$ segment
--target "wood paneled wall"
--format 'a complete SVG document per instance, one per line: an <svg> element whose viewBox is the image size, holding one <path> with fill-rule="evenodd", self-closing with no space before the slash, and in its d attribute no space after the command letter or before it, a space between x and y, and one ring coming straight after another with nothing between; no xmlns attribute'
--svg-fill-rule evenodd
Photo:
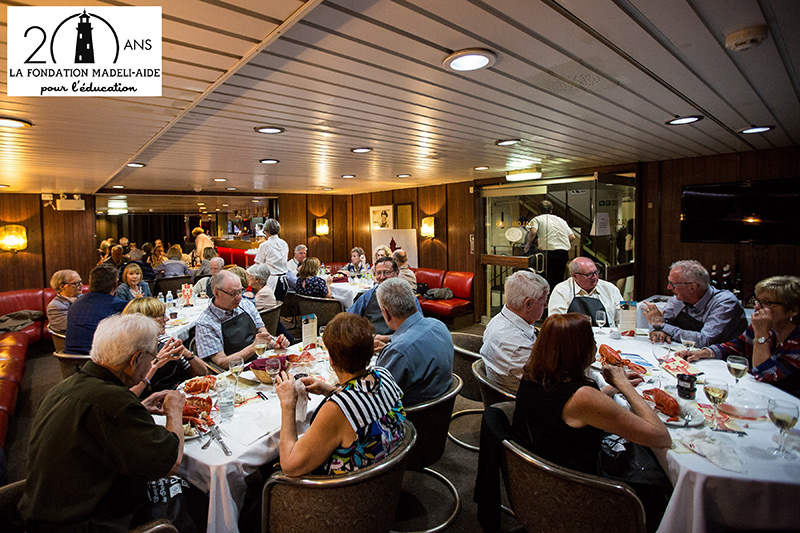
<svg viewBox="0 0 800 533"><path fill-rule="evenodd" d="M84 279L88 280L89 272L97 260L94 239L95 228L94 197L86 197L86 211L56 212L50 207L44 207L38 194L0 194L0 225L19 224L27 228L28 248L15 254L0 251L0 291L48 287L51 276L55 271L66 268L77 270Z"/></svg>
<svg viewBox="0 0 800 533"><path fill-rule="evenodd" d="M636 265L637 271L636 298L641 299L653 294L670 294L666 287L669 264L680 259L696 259L709 269L715 262L720 270L726 263L742 275L745 298L751 295L756 282L770 276L784 274L798 275L800 271L800 246L781 245L718 244L684 243L680 242L680 204L681 190L683 185L753 180L800 179L800 146L790 148L754 151L641 164L637 186L637 202L638 218L636 246Z"/></svg>

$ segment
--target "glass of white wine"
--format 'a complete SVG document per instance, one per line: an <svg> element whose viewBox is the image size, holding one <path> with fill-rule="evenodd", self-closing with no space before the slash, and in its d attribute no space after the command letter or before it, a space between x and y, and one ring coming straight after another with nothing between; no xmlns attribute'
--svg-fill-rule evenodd
<svg viewBox="0 0 800 533"><path fill-rule="evenodd" d="M740 356L729 356L727 359L727 367L729 371L734 377L736 381L736 385L738 385L739 380L747 374L748 370L748 362L747 358Z"/></svg>
<svg viewBox="0 0 800 533"><path fill-rule="evenodd" d="M727 399L729 390L726 382L721 380L709 378L705 380L704 387L704 392L709 401L713 404L714 408L712 426L717 429L722 429L719 423L718 414L718 406L724 402Z"/></svg>
<svg viewBox="0 0 800 533"><path fill-rule="evenodd" d="M273 389L274 391L275 380L276 376L280 373L282 365L280 357L268 357L265 362L265 370L271 378L273 385Z"/></svg>
<svg viewBox="0 0 800 533"><path fill-rule="evenodd" d="M266 341L264 340L257 340L254 345L254 351L258 358L261 358L265 352L267 347Z"/></svg>
<svg viewBox="0 0 800 533"><path fill-rule="evenodd" d="M795 426L798 420L798 406L787 401L770 399L768 403L768 411L770 419L780 430L779 444L778 448L773 451L774 456L786 459L793 459L795 455L785 449L785 436L788 431Z"/></svg>
<svg viewBox="0 0 800 533"><path fill-rule="evenodd" d="M234 405L235 405L237 393L238 393L238 385L239 377L243 370L244 364L243 358L239 356L232 356L229 361L229 369L231 373L235 378L234 393Z"/></svg>
<svg viewBox="0 0 800 533"><path fill-rule="evenodd" d="M691 350L694 349L696 344L694 340L684 339L682 337L681 341L682 345L689 351L693 351Z"/></svg>
<svg viewBox="0 0 800 533"><path fill-rule="evenodd" d="M601 310L597 310L595 314L595 321L601 330L600 333L602 333L602 329L606 324L606 315L605 311Z"/></svg>

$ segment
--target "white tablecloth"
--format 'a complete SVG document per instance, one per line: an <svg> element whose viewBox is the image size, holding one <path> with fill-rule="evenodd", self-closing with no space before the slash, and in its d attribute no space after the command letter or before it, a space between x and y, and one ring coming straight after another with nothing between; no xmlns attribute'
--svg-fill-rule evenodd
<svg viewBox="0 0 800 533"><path fill-rule="evenodd" d="M174 307L178 312L178 325L172 325L168 322L166 328L166 334L172 337L180 339L185 342L189 337L190 332L199 316L207 307L211 298L196 298L194 306L188 307ZM167 309L168 313L172 309Z"/></svg>
<svg viewBox="0 0 800 533"><path fill-rule="evenodd" d="M209 495L209 510L207 528L209 533L238 531L239 512L243 503L246 488L245 477L278 457L281 420L280 404L271 385L260 384L251 391L261 391L268 395L268 401L254 400L235 408L233 420L219 425L224 440L232 452L232 457L225 456L218 443L212 442L209 448L201 450L207 438L201 438L186 442L179 474ZM306 421L322 400L322 396L312 395L308 402L307 413L298 413L298 433L304 432L307 427ZM327 373L329 381L333 379L330 374L330 368L326 361L320 361L313 368L314 372ZM257 381L251 371L245 371L241 377ZM299 353L299 345L294 345L287 353Z"/></svg>
<svg viewBox="0 0 800 533"><path fill-rule="evenodd" d="M657 455L674 486L674 492L658 530L660 532L700 532L723 529L775 529L800 530L800 515L794 506L800 499L800 459L786 460L772 458L770 449L775 448L778 429L769 421L751 421L737 419L736 423L749 434L744 437L707 430L715 439L734 447L746 471L741 473L725 470L716 466L703 457L691 452L657 451ZM596 335L598 345L603 343L625 352L638 354L655 363L651 345L645 338L623 338L615 341L606 335ZM770 385L757 382L749 374L738 383L742 389L771 398L787 400L800 405L800 400ZM724 361L705 360L694 365L707 376L725 380L732 388L735 380L728 372ZM676 380L661 370L662 384L675 384ZM703 404L708 402L699 384L696 399ZM678 429L669 428L674 440L678 435ZM639 386L640 390L649 386Z"/></svg>
<svg viewBox="0 0 800 533"><path fill-rule="evenodd" d="M351 306L352 306L358 294L367 290L371 287L366 285L345 283L333 283L330 285L332 296L343 303L345 311Z"/></svg>

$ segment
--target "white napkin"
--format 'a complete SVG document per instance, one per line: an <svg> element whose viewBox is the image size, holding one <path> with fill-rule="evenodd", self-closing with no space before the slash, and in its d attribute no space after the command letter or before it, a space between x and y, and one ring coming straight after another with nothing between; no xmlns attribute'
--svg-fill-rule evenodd
<svg viewBox="0 0 800 533"><path fill-rule="evenodd" d="M248 446L258 440L272 432L279 430L281 423L281 412L278 399L271 396L266 407L262 402L241 407L237 410L232 420L220 424L220 428L223 433L245 446ZM296 420L299 428L305 422L308 401L304 383L296 380L295 385L298 392L296 407Z"/></svg>
<svg viewBox="0 0 800 533"><path fill-rule="evenodd" d="M708 430L704 429L698 430L690 430L685 429L676 431L678 441L685 446L694 452L704 457L717 466L726 470L738 472L744 472L746 471L735 449L710 435Z"/></svg>

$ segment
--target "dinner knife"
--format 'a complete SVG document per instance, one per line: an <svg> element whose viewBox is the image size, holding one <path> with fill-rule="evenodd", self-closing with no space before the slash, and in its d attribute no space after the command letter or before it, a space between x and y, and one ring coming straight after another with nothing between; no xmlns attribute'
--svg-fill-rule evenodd
<svg viewBox="0 0 800 533"><path fill-rule="evenodd" d="M217 426L212 426L210 429L213 438L219 443L223 450L226 456L231 456L232 452L224 442L220 434L219 430Z"/></svg>
<svg viewBox="0 0 800 533"><path fill-rule="evenodd" d="M747 434L746 432L729 429L721 428L711 428L712 432L713 431L736 434L740 437L746 436Z"/></svg>

